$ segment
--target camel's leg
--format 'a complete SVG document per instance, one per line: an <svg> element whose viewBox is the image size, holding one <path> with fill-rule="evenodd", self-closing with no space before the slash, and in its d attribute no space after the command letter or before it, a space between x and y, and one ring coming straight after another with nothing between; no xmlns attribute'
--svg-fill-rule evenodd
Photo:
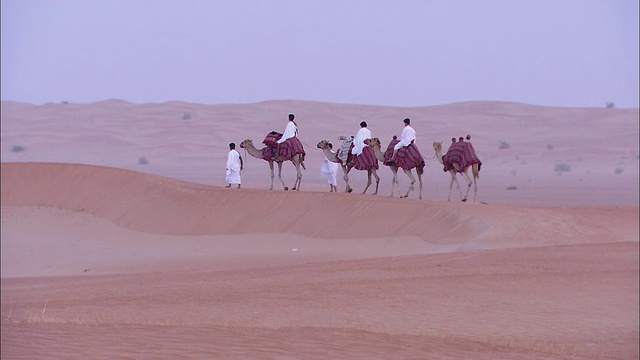
<svg viewBox="0 0 640 360"><path fill-rule="evenodd" d="M283 162L278 162L278 173L279 179L282 184L283 187L285 191L287 191L289 190L287 186L285 184L282 178L282 174Z"/></svg>
<svg viewBox="0 0 640 360"><path fill-rule="evenodd" d="M375 168L373 168L372 171L374 178L375 176L376 181L376 185L375 192L374 191L373 195L377 195L379 187L380 178L377 174L377 172Z"/></svg>
<svg viewBox="0 0 640 360"><path fill-rule="evenodd" d="M450 189L447 202L448 201L452 201L450 199L454 182L456 183L458 190L460 190L459 183L458 183L455 171L450 171L451 177L450 185ZM462 196L462 194L459 195Z"/></svg>
<svg viewBox="0 0 640 360"><path fill-rule="evenodd" d="M271 184L269 188L269 190L273 190L274 174L274 165L273 161L269 161L270 172L271 180Z"/></svg>
<svg viewBox="0 0 640 360"><path fill-rule="evenodd" d="M351 169L352 168L346 165L342 165L342 169L343 169L345 184L346 182L345 192L350 193L354 190L350 187L349 180L349 179L348 175Z"/></svg>
<svg viewBox="0 0 640 360"><path fill-rule="evenodd" d="M299 163L296 162L297 159L293 158L290 160L296 169L296 178L293 185L292 189L293 191L297 190L299 186L298 181Z"/></svg>
<svg viewBox="0 0 640 360"><path fill-rule="evenodd" d="M462 174L465 179L466 179L468 184L466 192L462 200L464 202L466 202L470 190L473 182L472 181L469 177L469 176L467 171L468 167Z"/></svg>
<svg viewBox="0 0 640 360"><path fill-rule="evenodd" d="M450 170L451 177L450 188L448 199L448 201L452 201L450 199L452 191L453 184L455 183L457 189L461 200L463 199L463 195L457 178L457 172L454 170Z"/></svg>
<svg viewBox="0 0 640 360"><path fill-rule="evenodd" d="M297 169L297 173L298 183L297 189L299 192L301 185L302 173L302 169L305 169L304 165L301 154L300 156L300 165Z"/></svg>
<svg viewBox="0 0 640 360"><path fill-rule="evenodd" d="M362 194L365 194L368 189L372 183L371 176L372 178L372 169L368 169L367 172L367 182L366 186L363 191Z"/></svg>
<svg viewBox="0 0 640 360"><path fill-rule="evenodd" d="M423 174L419 173L416 175L418 176L419 186L419 198L421 201L422 197L423 183L422 176L422 175Z"/></svg>
<svg viewBox="0 0 640 360"><path fill-rule="evenodd" d="M413 175L411 170L410 169L408 170L404 169L405 174L410 178L410 185L406 192L404 196L400 196L404 198L408 197L410 190L411 192L414 188L415 178Z"/></svg>
<svg viewBox="0 0 640 360"><path fill-rule="evenodd" d="M396 185L397 185L399 189L399 182L397 174L398 168L391 166L390 168L392 172L393 176L392 179L392 183L391 196L393 198Z"/></svg>
<svg viewBox="0 0 640 360"><path fill-rule="evenodd" d="M296 173L297 173L296 177L296 181L292 190L296 190L299 191L300 189L302 175L301 168L301 161L297 162L294 162L294 164L296 168Z"/></svg>
<svg viewBox="0 0 640 360"><path fill-rule="evenodd" d="M473 173L474 192L474 203L476 202L477 188L477 181L479 173L478 165L477 164L473 164L472 175Z"/></svg>
<svg viewBox="0 0 640 360"><path fill-rule="evenodd" d="M473 200L474 204L476 202L477 190L477 179L474 178L473 182L474 188L474 195Z"/></svg>

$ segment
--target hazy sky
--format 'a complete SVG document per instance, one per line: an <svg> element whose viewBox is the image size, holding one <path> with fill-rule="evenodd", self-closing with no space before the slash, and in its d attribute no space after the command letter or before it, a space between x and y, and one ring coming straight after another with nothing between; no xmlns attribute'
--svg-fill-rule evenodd
<svg viewBox="0 0 640 360"><path fill-rule="evenodd" d="M639 47L638 0L372 0L366 1L344 0L239 0L209 1L177 0L61 1L1 0L1 99L37 103L68 101L82 104L115 98L140 103L176 100L205 104L248 103L277 99L291 99L346 103L406 106L425 106L465 101L494 100L567 107L604 107L607 101L624 108L639 107Z"/></svg>

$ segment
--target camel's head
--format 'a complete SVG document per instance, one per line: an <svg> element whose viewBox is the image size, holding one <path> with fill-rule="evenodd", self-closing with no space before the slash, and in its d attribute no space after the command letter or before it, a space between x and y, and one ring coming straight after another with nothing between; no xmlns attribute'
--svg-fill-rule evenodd
<svg viewBox="0 0 640 360"><path fill-rule="evenodd" d="M368 140L368 142L369 146L374 147L380 147L381 145L379 138L372 138Z"/></svg>
<svg viewBox="0 0 640 360"><path fill-rule="evenodd" d="M329 141L327 140L322 140L317 144L317 148L322 149L324 149L323 150L328 148Z"/></svg>
<svg viewBox="0 0 640 360"><path fill-rule="evenodd" d="M433 145L434 150L437 152L441 152L442 150L442 142L434 142Z"/></svg>
<svg viewBox="0 0 640 360"><path fill-rule="evenodd" d="M252 145L252 140L250 139L245 139L245 140L241 142L239 146L241 147L239 148L248 148L246 147Z"/></svg>

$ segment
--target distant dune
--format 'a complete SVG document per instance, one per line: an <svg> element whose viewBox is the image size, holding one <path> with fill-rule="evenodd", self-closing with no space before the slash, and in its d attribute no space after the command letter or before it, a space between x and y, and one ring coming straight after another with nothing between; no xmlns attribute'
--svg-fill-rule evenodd
<svg viewBox="0 0 640 360"><path fill-rule="evenodd" d="M367 121L374 137L380 138L384 146L403 129L402 118L411 117L418 136L417 144L426 160L424 199L446 201L450 178L435 159L432 145L433 141L442 141L446 150L452 136L472 135L474 145L483 163L478 200L490 203L573 206L611 205L638 206L638 131L639 115L637 109L557 108L498 102L470 102L437 106L408 108L324 103L305 101L272 101L243 105L203 105L175 101L159 104L132 104L118 99L91 104L47 104L39 106L2 101L2 162L42 162L75 163L123 168L216 186L224 186L224 164L229 142L239 143L246 138L252 138L257 147L269 130L283 131L288 113L296 113L300 138L305 147L307 170L303 172L302 190L329 190L319 173L324 154L315 145L324 138L339 146L338 135L354 135L363 119ZM245 188L266 189L270 184L268 164L243 152L246 162L243 178ZM380 171L380 194L391 194L391 172L382 165ZM356 192L363 190L367 174L354 170L350 176ZM283 179L290 187L295 175L290 163L284 165ZM400 173L401 189L407 189L407 177ZM339 177L339 188L344 190L344 182ZM415 191L410 197L417 198Z"/></svg>

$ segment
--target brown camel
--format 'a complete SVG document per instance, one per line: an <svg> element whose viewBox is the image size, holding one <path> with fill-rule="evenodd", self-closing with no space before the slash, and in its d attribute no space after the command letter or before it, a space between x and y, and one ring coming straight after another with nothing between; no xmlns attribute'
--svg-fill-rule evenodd
<svg viewBox="0 0 640 360"><path fill-rule="evenodd" d="M340 164L344 174L344 178L346 185L345 192L349 192L349 193L353 191L349 184L349 179L348 175L351 170L355 165L351 164L347 165L343 164L336 154L331 151L328 146L329 140L321 140L317 145L318 148L323 150L325 155L329 161L335 162ZM376 186L375 191L372 195L376 195L378 192L380 178L377 174L376 168L373 166L367 169L368 177L368 181L366 186L362 194L365 194L368 189L372 183L372 175L376 180Z"/></svg>
<svg viewBox="0 0 640 360"><path fill-rule="evenodd" d="M385 157L384 153L381 149L381 143L379 138L373 138L369 141L369 145L373 148L375 154L379 161L381 161L384 165L385 161ZM397 166L395 162L391 162L385 165L389 166L389 167L393 174L392 183L391 197L395 196L394 195L394 191L396 184L399 191L398 171L399 167ZM414 190L414 185L416 180L413 174L413 169L403 169L404 173L410 178L411 183L405 194L400 196L400 198L404 198L408 197L410 191ZM424 162L423 165L416 167L416 171L419 183L419 199L422 199L422 194L423 186L422 175L424 171Z"/></svg>
<svg viewBox="0 0 640 360"><path fill-rule="evenodd" d="M297 173L296 180L292 189L300 191L300 187L302 175L301 168L306 169L304 164L303 155L301 154L297 154L290 159L280 158L268 160L271 177L271 184L269 190L273 190L274 174L274 162L276 162L278 166L278 177L282 184L285 191L289 190L282 179L282 166L284 161L291 161L295 167ZM264 159L263 154L263 149L256 149L251 139L246 139L240 143L240 148L244 148L252 156L259 159Z"/></svg>
<svg viewBox="0 0 640 360"><path fill-rule="evenodd" d="M476 200L477 188L477 180L479 177L479 164L475 163L469 165L463 169L460 168L460 164L453 162L455 163L450 164L454 167L448 171L451 175L450 189L448 197L448 201L450 201L453 183L455 182L460 193L461 201L466 202L467 198L472 185L474 186L474 195L473 202L477 201ZM433 146L435 153L435 155L439 162L444 165L443 158L443 153L442 142L434 142ZM463 197L463 195L456 177L456 173L460 173L468 182L468 187L466 192ZM468 173L469 168L472 168L473 181L469 176Z"/></svg>

